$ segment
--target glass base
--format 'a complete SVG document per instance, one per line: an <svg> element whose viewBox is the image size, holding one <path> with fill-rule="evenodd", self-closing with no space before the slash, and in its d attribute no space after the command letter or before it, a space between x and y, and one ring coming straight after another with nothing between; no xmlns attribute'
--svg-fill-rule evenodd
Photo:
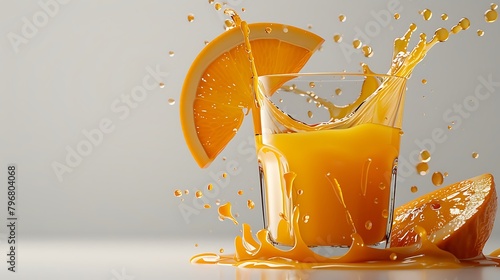
<svg viewBox="0 0 500 280"><path fill-rule="evenodd" d="M349 246L308 246L309 249L315 253L324 257L337 257L345 255L351 247ZM293 246L281 244L277 242L273 241L273 240L269 233L268 240L275 247L283 251L287 251L292 250ZM389 247L389 236L386 241L382 241L378 243L369 245L364 245L371 248L380 249L384 249Z"/></svg>

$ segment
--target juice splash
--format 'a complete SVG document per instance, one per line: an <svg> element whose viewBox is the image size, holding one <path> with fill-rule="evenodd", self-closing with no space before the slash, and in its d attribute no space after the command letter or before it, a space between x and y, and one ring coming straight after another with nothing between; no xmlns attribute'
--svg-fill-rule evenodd
<svg viewBox="0 0 500 280"><path fill-rule="evenodd" d="M453 184L420 197L397 209L395 213L395 233L390 239L397 246L384 249L370 248L353 224L349 251L341 256L332 256L336 252L328 250L332 247L320 247L313 249L305 242L306 238L301 230L301 223L308 222L309 216L301 213L300 205L295 206L292 214L288 218L291 224L292 246L285 250L278 247L269 240L270 231L266 229L260 230L254 237L249 226L243 223L241 236L236 237L235 242L236 253L232 255L200 254L191 259L192 263L233 265L240 267L316 269L335 268L377 269L458 268L480 266L500 266L499 250L492 252L490 256L484 256L481 251L492 229L497 204L495 186L492 175L486 174ZM334 179L331 186L340 188ZM367 222L364 227L368 228L374 225ZM340 191L338 200L344 201ZM443 239L442 234L450 237ZM346 213L350 213L346 207Z"/></svg>
<svg viewBox="0 0 500 280"><path fill-rule="evenodd" d="M326 257L323 252L319 254L310 249L302 240L300 231L295 231L295 245L290 249L284 251L268 241L268 231L264 229L257 232L255 241L249 225L243 223L242 236L235 237L235 245L236 253L232 255L221 255L210 253L199 254L191 258L191 263L202 264L215 264L251 268L277 268L300 269L332 269L336 268L361 269L408 269L431 268L454 268L484 266L500 266L500 259L497 252L493 252L491 256L482 256L474 259L460 260L450 253L439 248L429 240L425 231L419 227L415 229L419 236L419 242L411 246L382 249L367 247L361 237L357 234L352 234L352 243L348 252L342 256L334 257ZM297 207L294 212L294 229L298 229L299 217L299 211Z"/></svg>
<svg viewBox="0 0 500 280"><path fill-rule="evenodd" d="M291 248L287 250L283 250L275 246L269 240L269 231L265 229L258 232L254 240L249 225L243 224L242 236L237 236L235 240L236 253L232 255L202 254L195 256L191 259L191 263L208 264L225 264L243 267L280 268L361 268L376 269L419 268L452 268L474 266L500 266L500 259L494 253L490 256L484 256L468 260L460 260L450 253L442 250L429 241L427 234L422 228L416 227L419 238L418 243L408 247L377 249L365 246L365 242L357 232L357 228L353 224L350 228L350 249L345 255L337 257L327 257L312 250L304 240L300 223L311 223L309 215L300 216L300 206L286 208L294 210L288 213L280 212L284 222L282 228L293 233L289 235ZM331 117L336 121L332 124L318 124L313 130L331 129L333 127L347 128L366 120L361 120L359 116L373 115L366 114L351 115L353 107L358 107L362 110L382 110L381 115L392 115L397 127L401 126L402 106L394 108L391 93L394 85L382 82L377 91L369 96L361 95L357 101L347 106L339 107L325 102L321 104L329 109ZM407 50L411 35L417 28L415 24L410 25L408 32L402 37L395 40L392 64L387 74L408 78L417 64L422 61L426 54L436 43L446 41L451 34L456 34L469 28L470 24L468 19L464 18L449 30L441 27L428 42L425 34L420 34L420 40L412 51ZM226 14L230 15L233 19L235 26L240 27L244 35L246 48L252 68L254 88L258 88L256 70L253 60L248 34L249 30L245 22L232 10L226 10ZM282 191L289 199L287 203L294 206L292 193L298 193L303 191L295 189L293 182L295 178L294 173L290 173L288 182ZM345 202L334 178L329 178L332 184L332 188L340 202ZM301 124L290 120L286 127L292 131L300 129L309 130ZM485 21L492 22L496 20L496 5L491 8ZM429 9L423 12L424 20L429 20L432 15ZM429 167L423 162L421 173L427 173ZM371 229L373 225L368 220L365 224L365 229ZM363 66L364 73L372 73L368 66ZM258 114L254 114L254 123L259 123L255 118L259 118ZM346 206L346 217L351 216ZM283 113L276 111L270 113L278 115ZM254 109L260 107L257 101ZM380 104L386 104L381 109ZM260 131L256 126L256 133ZM256 100L264 100L257 97Z"/></svg>
<svg viewBox="0 0 500 280"><path fill-rule="evenodd" d="M311 96L311 92L296 88L290 89L295 93L313 98L316 103L326 108L330 115L330 122L317 124L313 126L307 125L292 118L282 118L283 112L277 108L271 109L270 115L277 116L283 121L285 129L289 132L328 130L336 128L349 128L362 123L373 123L396 127L402 127L403 106L404 100L396 99L394 93L399 88L404 86L405 80L409 78L417 64L421 62L432 47L438 43L446 41L450 35L458 33L469 28L470 22L467 18L463 18L449 30L442 28L436 30L431 40L427 41L427 35L422 33L417 44L411 51L407 50L412 35L417 29L417 25L412 23L404 36L395 40L393 54L392 63L387 75L405 78L400 80L388 79L381 81L369 76L376 75L366 64L362 65L363 73L368 74L359 98L350 104L340 106L321 99L316 96ZM361 43L355 40L353 44L355 48L361 47ZM266 102L266 98L257 96L258 102ZM254 80L254 89L260 86ZM256 128L256 134L260 134L260 128ZM367 55L370 55L371 50L367 50ZM254 76L258 76L255 71ZM251 50L248 55L251 56Z"/></svg>
<svg viewBox="0 0 500 280"><path fill-rule="evenodd" d="M220 206L219 206L218 210L219 216L221 220L228 219L232 221L236 225L238 224L237 220L236 220L231 211L231 203L228 202Z"/></svg>

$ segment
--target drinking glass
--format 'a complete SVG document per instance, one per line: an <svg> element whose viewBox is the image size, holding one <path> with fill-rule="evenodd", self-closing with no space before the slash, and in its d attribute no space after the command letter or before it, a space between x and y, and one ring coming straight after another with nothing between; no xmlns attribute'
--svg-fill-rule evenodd
<svg viewBox="0 0 500 280"><path fill-rule="evenodd" d="M258 77L258 88L254 91L257 110L254 117L263 206L264 227L268 230L270 240L277 245L293 246L300 233L300 239L309 246L324 246L349 247L353 241L353 234L358 234L366 246L387 246L391 229L395 197L397 165L400 143L402 118L406 83L406 78L394 76L363 73L301 73L266 75Z"/></svg>

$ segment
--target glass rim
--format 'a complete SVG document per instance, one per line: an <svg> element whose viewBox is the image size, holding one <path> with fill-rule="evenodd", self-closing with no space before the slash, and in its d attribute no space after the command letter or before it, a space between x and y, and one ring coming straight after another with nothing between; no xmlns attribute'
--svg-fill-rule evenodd
<svg viewBox="0 0 500 280"><path fill-rule="evenodd" d="M371 73L349 72L306 72L302 73L299 72L295 73L281 73L261 75L257 77L258 79L267 77L271 78L276 77L298 77L302 76L307 77L319 76L317 77L338 76L361 77L374 77L389 78L393 78L403 80L408 80L408 78L406 77L394 75L385 74Z"/></svg>

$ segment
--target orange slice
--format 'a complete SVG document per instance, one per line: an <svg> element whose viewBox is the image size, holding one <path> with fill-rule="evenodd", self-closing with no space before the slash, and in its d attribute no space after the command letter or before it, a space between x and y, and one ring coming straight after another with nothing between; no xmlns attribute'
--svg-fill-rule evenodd
<svg viewBox="0 0 500 280"><path fill-rule="evenodd" d="M193 156L201 168L209 165L235 135L245 116L254 107L251 67L245 47L243 34L239 28L234 28L223 33L208 44L199 54L191 66L185 79L180 99L180 119L186 142ZM276 23L256 23L248 25L250 29L250 42L258 75L281 73L292 73L300 71L315 50L317 50L324 40L311 32L294 27Z"/></svg>
<svg viewBox="0 0 500 280"><path fill-rule="evenodd" d="M395 209L391 240L391 247L398 247L410 245L417 242L418 235L414 230L415 226L419 226L425 229L430 240L442 249L450 252L460 259L474 258L482 254L482 250L492 231L497 207L497 196L492 175L484 174L479 176L450 185L432 192Z"/></svg>

